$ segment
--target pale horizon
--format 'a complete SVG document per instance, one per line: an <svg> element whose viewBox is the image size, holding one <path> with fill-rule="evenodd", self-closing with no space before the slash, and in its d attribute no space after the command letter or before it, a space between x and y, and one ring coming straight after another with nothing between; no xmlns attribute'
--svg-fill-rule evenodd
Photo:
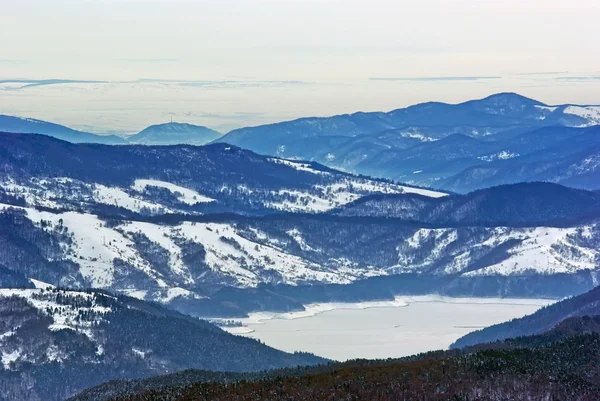
<svg viewBox="0 0 600 401"><path fill-rule="evenodd" d="M235 0L220 1L108 0L101 2L66 0L59 3L45 0L1 1L3 12L0 16L0 81L61 79L71 81L108 81L32 86L0 83L0 113L42 119L94 132L134 133L151 124L166 122L172 113L177 121L207 126L223 132L243 126L251 126L309 116L326 116L364 111L387 111L427 101L457 103L501 92L515 92L548 104L600 104L600 54L597 50L596 20L600 20L600 5L594 0L576 0L571 2L531 0L526 2L511 0L501 2L460 0L450 2L439 0L374 1L304 0L265 1Z"/></svg>

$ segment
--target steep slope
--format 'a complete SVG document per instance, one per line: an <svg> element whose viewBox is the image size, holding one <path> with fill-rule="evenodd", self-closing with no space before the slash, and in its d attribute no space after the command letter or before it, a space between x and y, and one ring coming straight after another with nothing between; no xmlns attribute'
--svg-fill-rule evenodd
<svg viewBox="0 0 600 401"><path fill-rule="evenodd" d="M62 400L84 389L112 379L135 378L168 373L188 368L197 368L221 371L251 371L320 363L325 360L308 354L288 354L270 348L250 339L233 336L208 323L148 303L125 297L115 297L109 294L95 291L79 292L50 289L19 290L0 289L0 353L2 365L0 372L0 393L5 401L30 400Z"/></svg>
<svg viewBox="0 0 600 401"><path fill-rule="evenodd" d="M66 141L77 143L123 144L127 143L124 139L113 135L98 135L75 130L61 125L29 118L23 118L12 116L0 115L0 132L21 133L31 134L29 133L48 135Z"/></svg>
<svg viewBox="0 0 600 401"><path fill-rule="evenodd" d="M216 140L223 136L218 132L203 126L199 126L190 124L172 122L169 123L154 125L148 127L138 133L127 138L128 142L135 144L154 145L174 145L178 144L203 145Z"/></svg>
<svg viewBox="0 0 600 401"><path fill-rule="evenodd" d="M0 188L5 197L20 199L20 205L39 206L57 209L92 211L98 213L138 214L232 212L256 214L279 211L315 212L328 210L368 194L413 192L442 197L443 193L404 186L387 181L355 176L326 168L320 164L266 157L233 146L221 144L198 147L188 145L166 146L108 146L84 144L73 144L38 135L0 134Z"/></svg>
<svg viewBox="0 0 600 401"><path fill-rule="evenodd" d="M359 113L322 118L306 118L264 126L244 128L232 131L217 141L233 144L265 154L316 161L332 167L369 175L401 180L419 185L433 186L439 181L481 162L509 158L526 153L526 148L513 147L511 151L505 151L503 142L518 135L544 127L585 127L600 124L600 106L548 106L540 102L512 93L502 93L479 100L475 100L453 105L433 102L421 104L385 113ZM458 134L478 139L469 144L456 143L445 152L434 142Z"/></svg>
<svg viewBox="0 0 600 401"><path fill-rule="evenodd" d="M460 348L471 345L496 341L512 337L533 335L545 332L552 329L566 319L579 316L594 315L600 315L600 287L596 287L587 293L561 301L543 308L531 315L527 316L470 333L456 341L451 347Z"/></svg>

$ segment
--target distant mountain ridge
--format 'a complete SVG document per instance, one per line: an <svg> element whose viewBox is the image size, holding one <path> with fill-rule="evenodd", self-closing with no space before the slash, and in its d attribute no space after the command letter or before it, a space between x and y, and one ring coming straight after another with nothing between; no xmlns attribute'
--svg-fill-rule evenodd
<svg viewBox="0 0 600 401"><path fill-rule="evenodd" d="M123 138L113 135L98 135L86 132L79 131L57 124L30 118L24 118L4 115L0 115L0 132L7 132L25 134L36 133L51 136L66 141L76 143L89 143L112 144L123 144L127 143Z"/></svg>
<svg viewBox="0 0 600 401"><path fill-rule="evenodd" d="M471 186L466 188L460 183L450 186L445 181L471 167L510 159L538 150L542 150L550 146L542 142L520 144L515 138L521 136L521 143L531 131L562 130L562 139L568 139L568 134L582 134L584 128L600 124L600 106L578 106L570 105L552 106L512 93L503 93L458 104L430 102L388 112L359 113L319 118L307 118L267 125L234 130L218 140L253 150L259 153L316 161L332 167L368 175L388 178L414 184L463 192L480 188ZM523 181L518 179L499 183L509 183ZM573 153L570 145L564 151ZM582 188L591 189L583 184ZM574 131L570 128L581 128Z"/></svg>
<svg viewBox="0 0 600 401"><path fill-rule="evenodd" d="M553 106L513 93L499 93L485 98L456 104L429 102L387 112L360 112L329 117L306 118L260 126L236 129L224 135L205 127L181 123L157 124L127 138L89 134L34 120L0 116L0 131L46 134L74 142L121 144L130 143L157 145L228 143L262 154L291 159L313 161L344 171L390 179L416 185L463 193L489 186L527 181L548 181L589 190L598 189L595 184L600 178L599 150L600 146L600 106L561 105Z"/></svg>
<svg viewBox="0 0 600 401"><path fill-rule="evenodd" d="M206 127L183 123L171 122L169 123L154 125L148 127L136 134L127 137L127 142L135 144L158 145L175 145L180 144L203 145L221 138L222 134Z"/></svg>
<svg viewBox="0 0 600 401"><path fill-rule="evenodd" d="M149 126L136 134L125 136L95 134L72 129L58 124L35 119L4 115L0 115L0 132L5 132L27 134L41 134L74 143L92 143L112 145L126 144L169 145L187 144L192 145L203 145L216 140L222 136L222 134L207 127L184 123L173 122Z"/></svg>

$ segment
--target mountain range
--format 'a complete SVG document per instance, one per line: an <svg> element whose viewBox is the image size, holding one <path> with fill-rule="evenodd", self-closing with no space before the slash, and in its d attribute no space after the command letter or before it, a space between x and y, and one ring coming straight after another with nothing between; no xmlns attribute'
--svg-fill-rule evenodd
<svg viewBox="0 0 600 401"><path fill-rule="evenodd" d="M386 113L363 113L325 118L310 118L234 131L222 137L208 128L176 123L153 126L127 138L95 135L36 120L0 116L0 401L59 400L111 379L132 379L172 373L186 368L200 369L162 379L141 382L139 391L122 392L122 381L100 387L97 394L105 401L107 392L135 399L262 399L378 397L391 399L423 397L442 387L432 399L486 399L485 393L512 400L525 391L532 399L560 395L559 399L594 399L600 392L597 368L583 370L600 356L600 324L598 306L600 259L600 108L596 106L551 106L514 94L502 94L460 104L428 103ZM250 339L231 335L199 317L227 325L223 318L245 317L256 311L282 312L303 310L307 304L325 302L356 302L426 294L469 297L571 297L526 317L469 334L455 343L453 350L386 362L355 361L310 367L330 361L306 353L287 354Z"/></svg>
<svg viewBox="0 0 600 401"><path fill-rule="evenodd" d="M389 112L359 113L321 118L304 118L287 122L233 130L218 141L237 145L260 153L320 162L334 168L416 184L462 192L484 187L487 178L472 174L469 183L459 179L461 173L467 174L469 168L487 168L506 169L520 162L520 171L508 173L493 184L538 180L569 183L582 188L595 189L592 179L581 182L569 177L575 175L576 166L596 154L593 146L598 143L598 129L589 131L582 128L600 125L600 106L549 105L512 93L503 93L459 104L425 103ZM570 175L553 167L523 165L527 163L539 162L539 153L547 153L546 161L560 164L563 170L571 171ZM578 145L570 141L577 136ZM578 154L585 150L590 150L590 154ZM581 147L583 142L588 142L587 147Z"/></svg>
<svg viewBox="0 0 600 401"><path fill-rule="evenodd" d="M0 115L0 131L43 134L78 143L85 142L120 144L174 145L179 144L203 145L212 141L234 145L266 155L291 159L313 161L344 171L401 181L414 185L432 187L442 191L467 192L489 186L527 181L547 181L590 190L598 189L600 162L600 106L558 105L553 106L513 93L501 93L482 99L456 104L429 102L387 112L358 113L328 117L308 118L260 126L237 129L224 135L205 127L179 123L153 125L129 137L99 136L36 120Z"/></svg>
<svg viewBox="0 0 600 401"><path fill-rule="evenodd" d="M325 211L357 199L361 196L376 193L419 193L429 196L444 196L444 193L397 184L386 180L357 176L333 170L315 163L288 160L263 156L227 144L217 144L201 147L187 145L167 146L108 146L93 144L74 144L39 135L20 135L0 132L0 179L5 196L21 198L26 205L65 210L100 210L147 215L169 213L214 213L233 212L248 214L282 211Z"/></svg>
<svg viewBox="0 0 600 401"><path fill-rule="evenodd" d="M69 288L100 288L162 303L197 316L241 316L260 309L296 310L331 293L329 300L390 297L410 291L459 295L508 296L561 296L585 292L596 280L599 256L599 194L548 183L529 183L501 186L464 195L448 194L339 172L315 163L267 157L229 145L217 144L200 147L185 145L162 147L133 145L115 146L70 143L39 135L0 134L0 282L25 285L32 279ZM388 286L384 292L376 278L385 276ZM305 290L306 296L294 291L299 286L316 286Z"/></svg>
<svg viewBox="0 0 600 401"><path fill-rule="evenodd" d="M203 145L221 138L222 134L207 127L175 122L152 125L135 134L126 136L108 135L102 135L76 130L57 124L35 119L4 115L0 115L0 132L35 134L45 135L74 143L87 143L110 144L114 145L123 144L168 145L186 144L193 145Z"/></svg>

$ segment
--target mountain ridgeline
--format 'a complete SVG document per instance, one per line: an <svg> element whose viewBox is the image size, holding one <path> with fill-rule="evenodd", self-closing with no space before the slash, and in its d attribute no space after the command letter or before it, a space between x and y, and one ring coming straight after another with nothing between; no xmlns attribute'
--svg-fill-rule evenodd
<svg viewBox="0 0 600 401"><path fill-rule="evenodd" d="M83 143L87 142L105 144L123 144L127 143L124 139L113 135L97 135L90 133L76 130L57 124L30 118L23 118L4 115L0 115L0 132L7 132L25 134L36 133L51 136L66 141L76 143Z"/></svg>
<svg viewBox="0 0 600 401"><path fill-rule="evenodd" d="M533 182L499 186L478 190L465 195L455 195L437 198L426 197L416 194L389 195L381 194L366 196L328 212L336 216L359 217L375 217L411 221L443 226L455 225L510 226L541 226L570 225L600 217L600 196L594 192L569 188L556 184L541 182Z"/></svg>
<svg viewBox="0 0 600 401"><path fill-rule="evenodd" d="M135 212L144 214L183 213L213 213L234 212L247 214L283 211L325 211L371 193L395 193L414 192L443 197L443 193L407 187L385 180L360 177L336 171L315 163L294 161L262 156L227 144L217 144L200 147L188 145L164 146L109 146L94 144L74 144L57 140L48 136L0 133L0 181L7 196L21 198L29 205L49 207L54 209Z"/></svg>
<svg viewBox="0 0 600 401"><path fill-rule="evenodd" d="M184 144L193 145L203 145L216 140L223 136L218 132L207 127L190 124L174 122L152 125L135 134L126 136L108 135L102 135L76 130L57 124L30 118L23 118L14 116L0 115L0 132L46 135L74 143L87 143L110 144L114 145L123 144L168 145Z"/></svg>
<svg viewBox="0 0 600 401"><path fill-rule="evenodd" d="M396 180L416 185L463 193L490 186L528 181L548 181L583 189L595 190L600 180L600 127L600 106L560 105L551 106L513 93L500 93L486 98L457 104L430 102L388 112L356 113L329 117L305 118L261 126L236 129L223 136L207 127L181 123L156 124L128 137L103 136L77 131L51 123L8 116L0 116L0 131L43 134L78 143L86 142L116 144L131 143L153 145L169 145L182 144L201 145L212 141L231 144L266 155L313 161L344 171Z"/></svg>
<svg viewBox="0 0 600 401"><path fill-rule="evenodd" d="M384 113L359 113L320 118L307 118L256 127L244 128L232 131L219 140L265 154L316 161L329 166L372 176L384 177L405 182L459 192L467 192L488 186L525 181L550 181L586 189L596 189L599 181L597 163L590 163L590 158L597 161L600 142L597 125L600 124L600 106L585 106L567 105L551 106L513 93L502 93L479 100L474 100L458 104L426 103Z"/></svg>

